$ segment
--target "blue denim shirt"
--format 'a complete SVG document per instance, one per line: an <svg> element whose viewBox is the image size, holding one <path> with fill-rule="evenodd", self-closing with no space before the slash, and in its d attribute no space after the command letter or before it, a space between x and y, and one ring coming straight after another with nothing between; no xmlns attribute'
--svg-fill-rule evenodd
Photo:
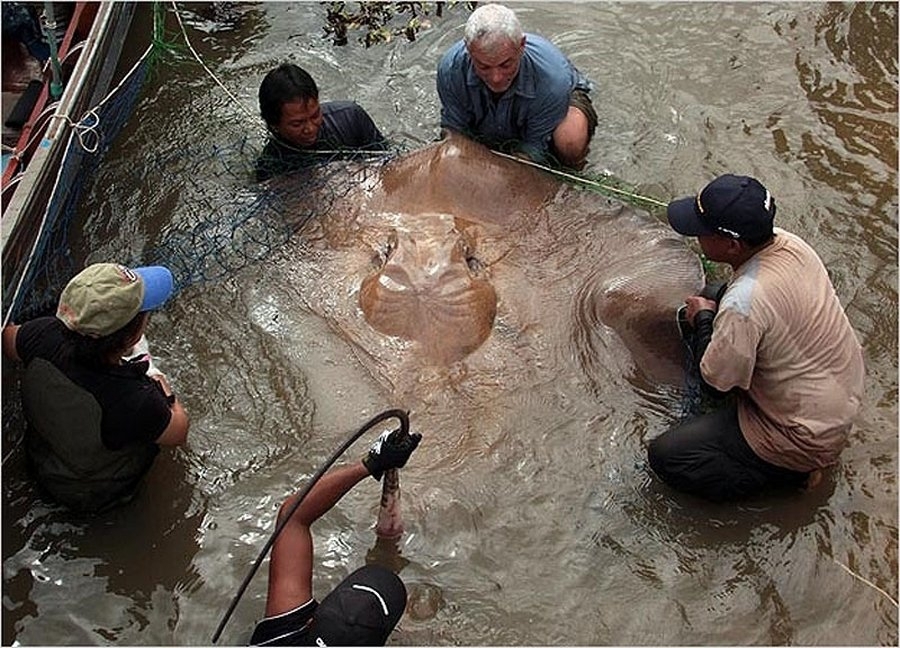
<svg viewBox="0 0 900 648"><path fill-rule="evenodd" d="M441 103L441 127L463 133L493 148L504 150L521 150L535 161L544 162L548 154L553 131L566 115L568 110L570 93L576 87L589 91L592 83L577 70L560 50L545 38L528 33L518 73L511 86L495 101L491 92L475 73L473 64L463 41L456 42L442 57L437 69L437 88Z"/></svg>

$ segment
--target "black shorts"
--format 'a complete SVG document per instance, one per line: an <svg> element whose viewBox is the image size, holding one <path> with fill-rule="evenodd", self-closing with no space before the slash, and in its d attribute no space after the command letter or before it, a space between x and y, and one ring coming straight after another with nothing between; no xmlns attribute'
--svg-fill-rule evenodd
<svg viewBox="0 0 900 648"><path fill-rule="evenodd" d="M588 125L588 138L592 140L598 123L598 117L591 100L589 92L584 89L576 87L571 91L569 105L577 108L584 114L587 119Z"/></svg>

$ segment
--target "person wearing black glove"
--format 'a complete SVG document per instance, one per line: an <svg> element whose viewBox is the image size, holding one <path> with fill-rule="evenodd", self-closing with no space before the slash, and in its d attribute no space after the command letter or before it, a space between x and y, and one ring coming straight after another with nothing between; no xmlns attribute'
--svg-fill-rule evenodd
<svg viewBox="0 0 900 648"><path fill-rule="evenodd" d="M399 430L384 432L372 445L365 457L360 461L331 469L316 483L290 517L273 545L269 566L269 577L265 616L256 626L250 641L251 645L383 645L404 611L407 597L405 586L395 573L379 565L367 565L354 571L320 602L312 594L313 546L310 525L334 506L350 489L369 475L378 481L386 470L404 467L421 440L421 434L404 434ZM296 504L296 495L292 495L280 506L278 525Z"/></svg>
<svg viewBox="0 0 900 648"><path fill-rule="evenodd" d="M687 297L683 306L677 310L677 321L680 333L686 348L693 373L699 378L700 384L706 394L719 398L728 394L716 389L705 380L700 369L700 362L711 340L713 331L713 324L718 306L728 287L727 282L716 282L706 285L698 295Z"/></svg>
<svg viewBox="0 0 900 648"><path fill-rule="evenodd" d="M409 457L421 440L421 434L403 434L399 427L392 432L386 431L374 442L368 453L362 460L372 477L380 481L384 470L404 467Z"/></svg>

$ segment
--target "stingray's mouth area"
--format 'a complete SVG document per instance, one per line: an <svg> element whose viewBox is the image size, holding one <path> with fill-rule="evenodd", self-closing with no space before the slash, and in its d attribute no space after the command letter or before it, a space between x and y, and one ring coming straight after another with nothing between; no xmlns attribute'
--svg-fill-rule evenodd
<svg viewBox="0 0 900 648"><path fill-rule="evenodd" d="M481 345L489 336L496 313L497 303L496 292L489 282L476 276L472 268L477 263L471 253L472 243L456 231L444 232L442 236L427 238L396 230L391 237L382 267L368 276L363 282L360 291L360 306L368 323L379 332L421 343L431 357L446 363L460 359Z"/></svg>

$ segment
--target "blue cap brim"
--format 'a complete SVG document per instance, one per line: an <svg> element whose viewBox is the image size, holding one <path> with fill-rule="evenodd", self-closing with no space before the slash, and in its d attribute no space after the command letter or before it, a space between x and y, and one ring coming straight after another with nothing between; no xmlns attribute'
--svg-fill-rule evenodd
<svg viewBox="0 0 900 648"><path fill-rule="evenodd" d="M670 202L667 208L667 215L670 226L678 233L682 235L691 237L712 235L715 232L706 227L701 220L696 205L696 199L693 197L687 197Z"/></svg>
<svg viewBox="0 0 900 648"><path fill-rule="evenodd" d="M154 310L160 308L174 292L174 280L172 274L165 266L146 266L132 269L136 274L140 276L144 287L143 299L140 310L141 312Z"/></svg>

